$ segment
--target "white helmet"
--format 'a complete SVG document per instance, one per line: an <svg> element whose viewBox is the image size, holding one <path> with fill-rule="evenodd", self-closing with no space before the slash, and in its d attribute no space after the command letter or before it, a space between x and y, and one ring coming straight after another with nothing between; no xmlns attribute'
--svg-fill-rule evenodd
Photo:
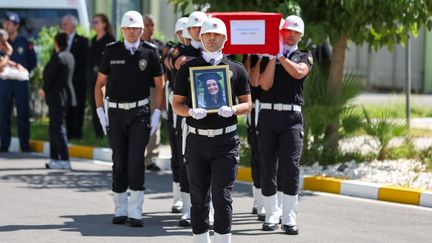
<svg viewBox="0 0 432 243"><path fill-rule="evenodd" d="M209 18L203 22L200 33L200 36L206 33L216 33L221 34L225 36L225 41L227 38L227 32L226 27L224 22L218 18Z"/></svg>
<svg viewBox="0 0 432 243"><path fill-rule="evenodd" d="M139 12L135 11L128 11L123 15L121 23L121 27L141 28L145 29L144 28L143 18L142 16Z"/></svg>
<svg viewBox="0 0 432 243"><path fill-rule="evenodd" d="M189 15L188 20L187 28L194 27L201 27L203 23L206 19L208 19L207 15L203 12L199 11L194 11Z"/></svg>
<svg viewBox="0 0 432 243"><path fill-rule="evenodd" d="M189 32L187 27L188 23L186 21L184 24L183 22L182 36L183 38L190 39L192 38Z"/></svg>
<svg viewBox="0 0 432 243"><path fill-rule="evenodd" d="M285 20L285 22L283 26L282 25L282 29L287 29L296 31L301 33L303 37L304 31L304 24L303 20L299 17L295 15L289 15Z"/></svg>
<svg viewBox="0 0 432 243"><path fill-rule="evenodd" d="M282 18L281 17L279 28L279 30L283 30L282 29L285 23L285 20Z"/></svg>
<svg viewBox="0 0 432 243"><path fill-rule="evenodd" d="M176 23L175 26L175 33L177 33L179 31L184 29L185 22L186 24L188 21L188 17L181 17L183 18L179 18Z"/></svg>

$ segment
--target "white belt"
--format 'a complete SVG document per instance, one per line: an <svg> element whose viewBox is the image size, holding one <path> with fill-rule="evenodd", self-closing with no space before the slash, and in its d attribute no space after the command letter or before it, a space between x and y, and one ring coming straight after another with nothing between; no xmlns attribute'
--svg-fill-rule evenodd
<svg viewBox="0 0 432 243"><path fill-rule="evenodd" d="M234 125L228 126L224 128L216 129L199 129L189 126L188 127L188 131L191 133L203 136L212 137L224 134L230 133L234 131L236 131L237 127L235 123Z"/></svg>
<svg viewBox="0 0 432 243"><path fill-rule="evenodd" d="M111 108L116 108L120 109L129 110L138 107L144 106L150 103L149 102L149 101L150 100L146 99L148 98L133 102L128 102L120 103L108 101L108 107Z"/></svg>
<svg viewBox="0 0 432 243"><path fill-rule="evenodd" d="M301 106L297 105L288 104L276 103L261 103L260 105L260 109L264 110L268 110L285 111L296 111L301 112L302 108Z"/></svg>

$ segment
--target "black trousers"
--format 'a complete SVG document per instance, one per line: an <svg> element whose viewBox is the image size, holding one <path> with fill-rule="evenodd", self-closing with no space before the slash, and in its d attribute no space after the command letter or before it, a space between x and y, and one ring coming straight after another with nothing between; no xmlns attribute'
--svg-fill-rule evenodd
<svg viewBox="0 0 432 243"><path fill-rule="evenodd" d="M301 112L262 110L260 114L258 126L258 142L261 162L261 185L263 196L270 196L275 195L278 189L285 194L292 195L298 194L299 176L299 166L303 145L303 118Z"/></svg>
<svg viewBox="0 0 432 243"><path fill-rule="evenodd" d="M179 161L179 159L177 155L178 151L177 145L176 130L173 123L174 119L174 116L171 104L169 104L167 109L168 115L168 119L166 124L167 128L168 134L169 143L171 148L171 167L173 176L173 180L176 184L180 182L180 169L183 163L183 160Z"/></svg>
<svg viewBox="0 0 432 243"><path fill-rule="evenodd" d="M86 92L86 88L84 85L83 87L74 85L75 93L77 102L77 106L69 108L66 115L66 125L67 133L68 137L72 139L72 138L81 139L82 135L82 129L84 120L85 112Z"/></svg>
<svg viewBox="0 0 432 243"><path fill-rule="evenodd" d="M258 139L255 126L251 125L248 127L247 134L247 140L250 147L251 155L251 161L250 159L251 164L251 168L253 183L254 187L259 188L261 188L261 180L260 165L259 156Z"/></svg>
<svg viewBox="0 0 432 243"><path fill-rule="evenodd" d="M177 116L176 133L176 142L177 150L176 157L177 155L177 160L179 163L179 170L180 188L181 192L190 193L189 181L188 177L188 173L184 159L182 148L183 141L182 128L182 121L183 117L179 116Z"/></svg>
<svg viewBox="0 0 432 243"><path fill-rule="evenodd" d="M110 108L108 112L109 122L109 127L108 136L110 145L113 151L112 159L113 161L113 178L112 189L114 192L121 193L126 191L128 187L132 190L139 191L144 190L144 175L145 171L144 160L144 152L148 142L150 130L150 109L146 106L139 107L130 110L114 109Z"/></svg>
<svg viewBox="0 0 432 243"><path fill-rule="evenodd" d="M66 132L64 122L66 112L66 108L59 105L49 105L49 129L50 151L50 158L54 160L69 160L69 156L68 152Z"/></svg>
<svg viewBox="0 0 432 243"><path fill-rule="evenodd" d="M193 233L198 234L204 233L209 230L209 213L210 191L211 189L211 196L214 208L214 231L220 234L226 234L231 232L232 218L232 199L231 195L237 171L239 159L239 138L236 132L230 133L210 138L205 136L190 134L187 136L185 159L189 177L191 201L192 205L191 210L191 221Z"/></svg>

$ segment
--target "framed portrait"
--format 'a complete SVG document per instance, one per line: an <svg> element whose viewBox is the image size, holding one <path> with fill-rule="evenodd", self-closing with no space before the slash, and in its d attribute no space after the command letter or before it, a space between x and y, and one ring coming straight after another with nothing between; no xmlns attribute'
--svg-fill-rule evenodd
<svg viewBox="0 0 432 243"><path fill-rule="evenodd" d="M189 67L190 74L192 98L192 104L193 108L203 108L209 113L216 113L220 107L225 106L232 107L232 95L229 71L229 65L220 65L218 66Z"/></svg>

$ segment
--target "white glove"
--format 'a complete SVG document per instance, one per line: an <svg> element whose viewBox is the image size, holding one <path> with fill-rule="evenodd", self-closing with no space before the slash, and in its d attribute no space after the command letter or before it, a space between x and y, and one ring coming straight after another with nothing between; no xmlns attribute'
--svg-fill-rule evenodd
<svg viewBox="0 0 432 243"><path fill-rule="evenodd" d="M99 107L96 109L98 117L104 133L106 135L107 133L108 121L105 113L103 107Z"/></svg>
<svg viewBox="0 0 432 243"><path fill-rule="evenodd" d="M202 119L207 116L207 111L205 109L201 108L197 108L195 109L189 109L188 112L191 117L198 120L201 119Z"/></svg>
<svg viewBox="0 0 432 243"><path fill-rule="evenodd" d="M279 51L277 55L278 60L281 56L285 56L283 54L284 49L284 45L282 40L279 40Z"/></svg>
<svg viewBox="0 0 432 243"><path fill-rule="evenodd" d="M158 109L154 109L151 119L151 128L150 135L153 135L156 131L158 127L161 114L161 111Z"/></svg>
<svg viewBox="0 0 432 243"><path fill-rule="evenodd" d="M234 107L223 106L219 108L218 113L221 116L226 118L230 117L235 114L236 110Z"/></svg>

